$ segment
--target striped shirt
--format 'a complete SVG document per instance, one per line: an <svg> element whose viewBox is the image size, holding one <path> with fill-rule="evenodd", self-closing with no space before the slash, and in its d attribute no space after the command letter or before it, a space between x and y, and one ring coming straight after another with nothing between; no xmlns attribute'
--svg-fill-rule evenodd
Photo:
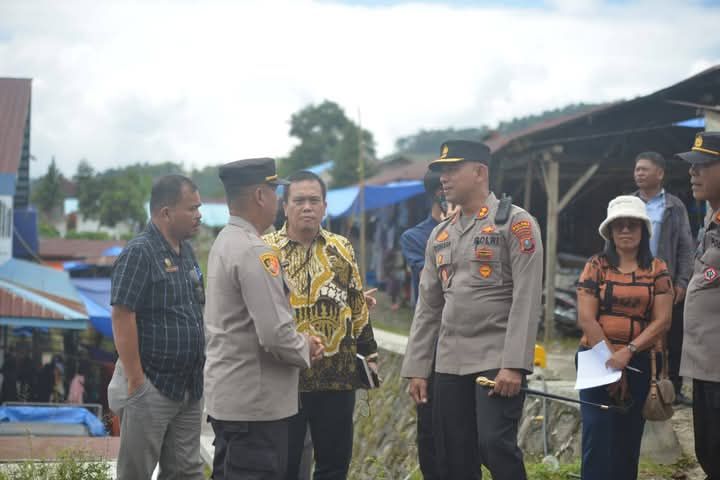
<svg viewBox="0 0 720 480"><path fill-rule="evenodd" d="M111 305L122 305L136 313L140 359L143 370L149 381L161 392L172 400L182 401L187 391L193 401L201 399L203 391L203 370L205 358L204 347L205 343L202 310L204 302L204 293L201 273L191 246L187 241L181 242L179 255L174 252L155 225L151 221L142 233L129 242L114 264L111 280Z"/></svg>

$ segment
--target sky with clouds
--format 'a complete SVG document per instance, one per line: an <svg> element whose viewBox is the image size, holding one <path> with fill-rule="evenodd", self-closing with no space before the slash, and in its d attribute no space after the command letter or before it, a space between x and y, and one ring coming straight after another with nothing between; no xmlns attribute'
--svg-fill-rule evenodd
<svg viewBox="0 0 720 480"><path fill-rule="evenodd" d="M250 156L285 156L295 143L288 133L290 115L307 104L333 99L375 134L379 155L391 154L395 139L421 129L488 125L576 102L600 102L648 94L720 62L720 6L714 1L524 0L499 1L305 0L166 0L106 1L86 0L1 0L0 5L0 76L33 78L32 125L32 177L43 175L53 154L64 174L73 175L79 160L85 157L98 169L138 162L180 162L187 168L218 164Z"/></svg>

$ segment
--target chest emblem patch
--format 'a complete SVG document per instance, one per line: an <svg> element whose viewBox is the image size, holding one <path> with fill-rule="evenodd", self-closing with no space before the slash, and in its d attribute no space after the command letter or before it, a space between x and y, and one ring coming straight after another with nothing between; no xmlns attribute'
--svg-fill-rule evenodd
<svg viewBox="0 0 720 480"><path fill-rule="evenodd" d="M436 241L441 242L442 242L448 239L449 235L447 231L448 230L443 230L443 231L439 233L436 237Z"/></svg>
<svg viewBox="0 0 720 480"><path fill-rule="evenodd" d="M279 275L280 271L280 263L276 254L268 252L263 254L259 257L263 266L267 272L274 277Z"/></svg>
<svg viewBox="0 0 720 480"><path fill-rule="evenodd" d="M718 277L718 272L715 268L711 267L709 267L704 270L703 275L704 279L708 282L712 282L716 280Z"/></svg>
<svg viewBox="0 0 720 480"><path fill-rule="evenodd" d="M496 231L496 227L493 225L490 225L483 227L481 230L482 233L485 233L490 234L488 233L493 233Z"/></svg>
<svg viewBox="0 0 720 480"><path fill-rule="evenodd" d="M490 265L484 264L479 267L479 271L480 275L484 278L489 278L492 273L493 269Z"/></svg>
<svg viewBox="0 0 720 480"><path fill-rule="evenodd" d="M179 271L177 266L172 264L172 262L169 258L165 258L164 260L165 268L166 272L171 273Z"/></svg>

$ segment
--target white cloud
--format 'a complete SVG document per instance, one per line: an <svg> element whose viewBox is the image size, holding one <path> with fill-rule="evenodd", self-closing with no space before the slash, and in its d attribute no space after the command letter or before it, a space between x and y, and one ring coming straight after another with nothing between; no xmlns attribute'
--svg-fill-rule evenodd
<svg viewBox="0 0 720 480"><path fill-rule="evenodd" d="M581 101L604 101L637 96L667 86L720 61L720 38L711 34L720 19L720 10L686 2L638 2L605 4L598 0L553 0L547 8L456 7L434 4L405 4L381 7L364 7L304 0L217 1L213 2L147 1L121 2L4 0L0 6L0 75L34 78L32 151L39 160L32 165L32 176L43 174L53 153L65 174L72 174L83 156L101 169L126 163L174 161L197 167L255 155L284 156L294 144L287 134L290 115L308 103L331 99L341 104L352 118L361 110L363 126L374 132L381 155L391 152L395 138L422 128L480 126Z"/></svg>

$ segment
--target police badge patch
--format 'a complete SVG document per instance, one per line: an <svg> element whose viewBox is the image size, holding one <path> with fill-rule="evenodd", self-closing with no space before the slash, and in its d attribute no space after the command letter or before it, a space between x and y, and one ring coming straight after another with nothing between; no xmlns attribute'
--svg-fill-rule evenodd
<svg viewBox="0 0 720 480"><path fill-rule="evenodd" d="M269 273L274 277L280 274L280 264L277 256L273 253L268 252L263 254L259 257L264 268Z"/></svg>
<svg viewBox="0 0 720 480"><path fill-rule="evenodd" d="M517 222L511 226L511 230L514 236L517 238L520 245L520 252L529 254L535 252L535 242L533 236L531 223L527 220L524 220Z"/></svg>

